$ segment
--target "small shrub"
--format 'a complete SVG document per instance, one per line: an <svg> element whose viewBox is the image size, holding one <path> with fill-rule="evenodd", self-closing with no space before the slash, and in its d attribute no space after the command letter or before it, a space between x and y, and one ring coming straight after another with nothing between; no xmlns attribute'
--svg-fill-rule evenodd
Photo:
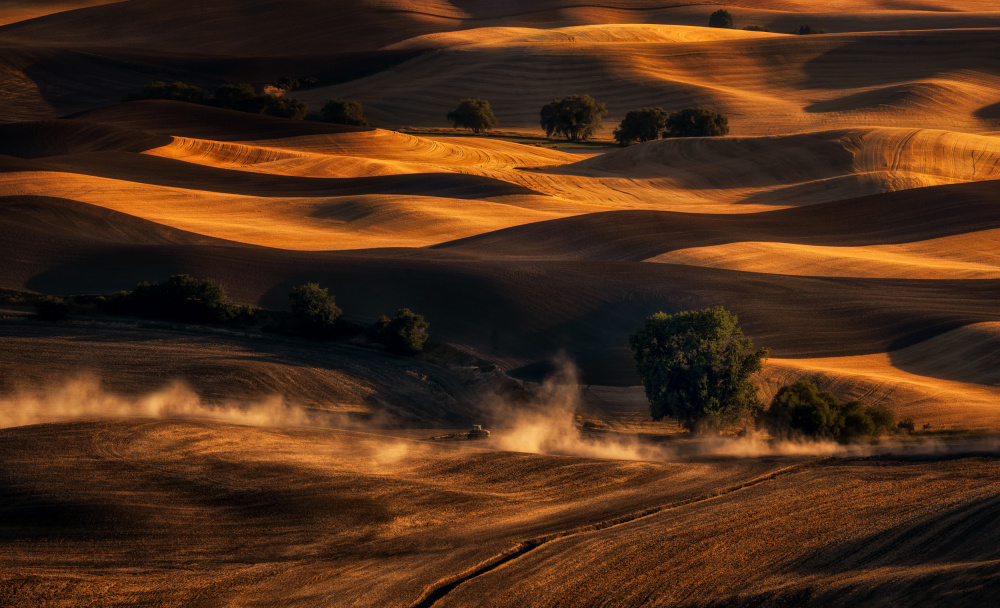
<svg viewBox="0 0 1000 608"><path fill-rule="evenodd" d="M584 141L602 128L602 117L607 114L607 108L604 103L598 102L588 95L572 95L566 98L554 100L542 108L540 114L540 123L547 136L558 135L564 136L571 141Z"/></svg>
<svg viewBox="0 0 1000 608"><path fill-rule="evenodd" d="M288 296L291 303L293 323L298 331L304 334L319 337L328 337L333 331L337 321L343 312L337 307L333 296L329 295L327 288L321 288L317 283L308 283L294 288L289 292Z"/></svg>
<svg viewBox="0 0 1000 608"><path fill-rule="evenodd" d="M44 296L34 302L38 317L42 320L50 322L57 322L64 321L68 318L69 312L69 304L61 298L53 296Z"/></svg>
<svg viewBox="0 0 1000 608"><path fill-rule="evenodd" d="M337 124L353 126L368 127L370 123L363 117L363 107L359 102L340 99L330 99L324 106L321 111L325 121Z"/></svg>
<svg viewBox="0 0 1000 608"><path fill-rule="evenodd" d="M733 19L730 13L724 9L719 9L711 14L709 21L709 27L722 28L733 28Z"/></svg>
<svg viewBox="0 0 1000 608"><path fill-rule="evenodd" d="M429 336L426 329L430 326L425 320L423 316L415 313L406 308L398 309L395 316L391 319L384 315L373 325L371 337L376 341L384 344L389 351L401 354L414 354L422 350Z"/></svg>
<svg viewBox="0 0 1000 608"><path fill-rule="evenodd" d="M477 134L494 129L498 125L498 121L494 114L488 101L481 99L461 99L457 108L446 115L447 120L452 121L456 129L460 127L470 129Z"/></svg>
<svg viewBox="0 0 1000 608"><path fill-rule="evenodd" d="M666 128L668 113L659 107L648 107L629 111L613 133L614 138L620 145L625 146L637 141L641 143L657 139Z"/></svg>
<svg viewBox="0 0 1000 608"><path fill-rule="evenodd" d="M130 101L152 99L160 99L180 101L192 103L205 103L205 94L202 88L182 82L167 83L159 81L148 84L140 91L125 97L123 101Z"/></svg>
<svg viewBox="0 0 1000 608"><path fill-rule="evenodd" d="M756 25L750 25L743 28L745 31L762 32L771 32L768 28Z"/></svg>
<svg viewBox="0 0 1000 608"><path fill-rule="evenodd" d="M663 137L699 137L722 136L729 134L728 118L723 115L702 107L687 108L671 114L666 123L666 131Z"/></svg>
<svg viewBox="0 0 1000 608"><path fill-rule="evenodd" d="M915 431L915 423L912 418L906 418L898 423L897 426L898 429L911 433Z"/></svg>

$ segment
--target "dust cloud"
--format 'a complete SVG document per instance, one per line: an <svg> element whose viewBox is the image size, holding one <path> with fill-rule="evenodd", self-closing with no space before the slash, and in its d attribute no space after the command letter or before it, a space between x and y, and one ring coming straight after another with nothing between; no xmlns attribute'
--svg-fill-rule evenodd
<svg viewBox="0 0 1000 608"><path fill-rule="evenodd" d="M21 389L8 397L0 398L0 428L90 418L127 417L180 418L205 418L257 426L296 426L316 424L317 414L286 402L279 395L252 402L225 402L218 404L207 403L183 383L175 382L158 391L135 397L122 396L107 392L96 378L89 376L80 376L44 389Z"/></svg>
<svg viewBox="0 0 1000 608"><path fill-rule="evenodd" d="M581 405L578 371L570 361L560 360L554 373L545 380L529 406L515 408L503 403L493 404L494 419L505 421L504 428L498 431L491 443L500 449L532 453L577 456L591 458L648 461L670 461L694 457L752 458L786 456L853 458L875 456L929 457L978 453L1000 453L1000 437L984 437L945 441L930 439L911 441L884 440L876 444L842 444L834 441L794 440L777 441L764 433L751 432L743 436L712 436L685 438L656 443L626 434L600 433L583 433L577 423L576 417Z"/></svg>

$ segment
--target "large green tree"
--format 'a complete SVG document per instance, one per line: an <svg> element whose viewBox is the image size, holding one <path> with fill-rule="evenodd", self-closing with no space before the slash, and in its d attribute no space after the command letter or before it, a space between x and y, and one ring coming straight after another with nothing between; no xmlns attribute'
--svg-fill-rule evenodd
<svg viewBox="0 0 1000 608"><path fill-rule="evenodd" d="M666 122L669 115L666 111L659 107L647 107L629 111L613 133L615 140L621 145L625 146L637 141L644 142L658 139L666 127Z"/></svg>
<svg viewBox="0 0 1000 608"><path fill-rule="evenodd" d="M462 127L470 129L477 134L494 129L499 123L492 110L489 101L481 99L461 99L457 108L447 114L447 120L452 121L456 128Z"/></svg>
<svg viewBox="0 0 1000 608"><path fill-rule="evenodd" d="M750 378L761 369L769 351L765 349L755 350L752 341L743 334L736 317L720 306L699 311L686 311L671 315L661 312L648 317L643 326L629 336L629 345L634 354L638 373L643 383L653 419L675 418L690 431L702 428L716 428L735 423L748 414L756 416L764 407Z"/></svg>
<svg viewBox="0 0 1000 608"><path fill-rule="evenodd" d="M561 99L554 100L542 108L540 114L540 124L550 138L553 134L564 136L571 141L584 141L603 127L602 119L607 113L606 104L598 102L588 95L572 95Z"/></svg>

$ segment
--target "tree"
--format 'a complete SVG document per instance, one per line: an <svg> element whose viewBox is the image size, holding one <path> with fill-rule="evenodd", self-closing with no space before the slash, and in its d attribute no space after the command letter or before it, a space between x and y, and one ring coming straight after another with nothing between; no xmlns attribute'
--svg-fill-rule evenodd
<svg viewBox="0 0 1000 608"><path fill-rule="evenodd" d="M373 336L375 340L385 345L390 351L402 354L413 354L422 350L429 336L427 329L429 325L422 315L414 313L407 308L402 308L397 311L396 316L391 319L384 315L376 322L373 328Z"/></svg>
<svg viewBox="0 0 1000 608"><path fill-rule="evenodd" d="M336 305L334 297L329 294L327 288L322 288L316 283L308 283L292 289L288 295L291 305L293 321L301 332L319 337L326 337L334 327L342 312Z"/></svg>
<svg viewBox="0 0 1000 608"><path fill-rule="evenodd" d="M368 127L369 123L363 116L363 107L359 102L340 99L330 99L324 106L321 111L325 121L337 124L364 127Z"/></svg>
<svg viewBox="0 0 1000 608"><path fill-rule="evenodd" d="M42 320L52 322L58 322L66 320L69 314L69 306L67 302L61 298L53 296L44 296L35 301L35 306L38 316Z"/></svg>
<svg viewBox="0 0 1000 608"><path fill-rule="evenodd" d="M620 145L625 146L637 141L644 142L658 139L661 133L665 130L668 114L660 107L648 107L629 111L613 133L614 138Z"/></svg>
<svg viewBox="0 0 1000 608"><path fill-rule="evenodd" d="M841 404L831 392L821 392L810 382L801 380L778 390L767 411L762 414L759 422L775 437L787 437L800 433L809 437L835 439L840 436L844 424L841 412Z"/></svg>
<svg viewBox="0 0 1000 608"><path fill-rule="evenodd" d="M828 33L827 29L819 27L815 28L808 25L802 25L797 32L792 32L799 35L803 35L822 34Z"/></svg>
<svg viewBox="0 0 1000 608"><path fill-rule="evenodd" d="M666 131L663 137L698 137L723 136L729 133L728 120L725 116L702 107L684 109L670 115L666 123Z"/></svg>
<svg viewBox="0 0 1000 608"><path fill-rule="evenodd" d="M145 86L140 92L127 96L123 101L129 101L151 99L160 99L180 101L192 103L205 103L205 97L204 90L196 86L181 82L166 83L161 81L157 81Z"/></svg>
<svg viewBox="0 0 1000 608"><path fill-rule="evenodd" d="M455 128L461 127L470 129L477 134L494 129L498 125L498 121L494 114L488 101L481 99L461 99L457 108L446 115L447 120L452 121Z"/></svg>
<svg viewBox="0 0 1000 608"><path fill-rule="evenodd" d="M261 114L285 118L302 119L308 114L308 106L300 100L272 94L258 94L252 85L246 83L221 85L215 92L212 99L212 104L224 108L238 111Z"/></svg>
<svg viewBox="0 0 1000 608"><path fill-rule="evenodd" d="M894 414L885 406L867 406L858 400L842 404L831 392L819 391L811 382L800 380L779 390L766 411L761 414L758 423L776 437L788 438L802 435L814 439L831 439L846 443L866 439L871 439L894 429Z"/></svg>
<svg viewBox="0 0 1000 608"><path fill-rule="evenodd" d="M308 105L298 99L272 95L264 95L262 113L271 116L301 120L308 114Z"/></svg>
<svg viewBox="0 0 1000 608"><path fill-rule="evenodd" d="M300 88L301 83L298 79L291 77L286 76L278 79L274 86L285 91L291 91Z"/></svg>
<svg viewBox="0 0 1000 608"><path fill-rule="evenodd" d="M265 102L262 97L257 94L253 86L245 83L239 84L228 84L220 86L215 92L212 99L213 105L232 110L255 113L262 113Z"/></svg>
<svg viewBox="0 0 1000 608"><path fill-rule="evenodd" d="M724 9L719 9L711 14L709 21L709 26L717 28L734 28L733 19L730 13Z"/></svg>
<svg viewBox="0 0 1000 608"><path fill-rule="evenodd" d="M540 112L541 126L550 137L554 134L565 136L570 141L584 141L598 131L602 126L602 117L608 113L605 103L598 102L588 95L573 95L562 99L554 100L543 107Z"/></svg>
<svg viewBox="0 0 1000 608"><path fill-rule="evenodd" d="M653 419L676 418L690 431L705 427L717 427L736 422L747 414L756 415L763 407L750 377L762 369L764 361L770 352L766 349L754 350L752 341L744 336L736 318L720 306L699 311L687 311L671 315L661 312L647 318L644 325L629 336L629 345L635 356L638 374L643 383Z"/></svg>

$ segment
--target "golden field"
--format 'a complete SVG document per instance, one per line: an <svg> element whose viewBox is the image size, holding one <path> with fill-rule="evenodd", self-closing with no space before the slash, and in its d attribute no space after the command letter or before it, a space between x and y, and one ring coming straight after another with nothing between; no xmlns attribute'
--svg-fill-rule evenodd
<svg viewBox="0 0 1000 608"><path fill-rule="evenodd" d="M237 302L283 310L289 288L310 281L329 287L350 320L364 324L404 306L425 315L445 354L405 359L350 343L323 345L262 332L91 316L56 325L41 323L15 304L0 309L0 606L986 606L1000 594L997 445L1000 411L1000 12L993 0L743 1L728 5L737 29L705 28L715 7L653 0L605 0L585 6L568 2L239 0L181 3L158 0L0 1L0 289L41 294L107 294L179 273L216 278ZM759 382L764 398L799 378L914 420L926 440L891 440L881 446L776 445L760 438L690 438L672 424L651 422L626 339L648 314L717 306L733 311L753 341L772 350ZM372 128L283 119L173 101L120 101L152 80L266 83L301 73L321 76L319 86L291 92L316 111L331 97L361 100ZM731 135L615 146L611 131L631 108L707 106L728 115ZM580 93L608 103L604 128L586 145L542 137L538 109L553 98ZM500 121L500 132L480 136L452 127L444 115L463 97L488 98ZM496 430L486 443L429 440L480 422ZM553 361L569 361L577 375L555 387L543 380ZM831 30L823 35L791 35L806 23Z"/></svg>

